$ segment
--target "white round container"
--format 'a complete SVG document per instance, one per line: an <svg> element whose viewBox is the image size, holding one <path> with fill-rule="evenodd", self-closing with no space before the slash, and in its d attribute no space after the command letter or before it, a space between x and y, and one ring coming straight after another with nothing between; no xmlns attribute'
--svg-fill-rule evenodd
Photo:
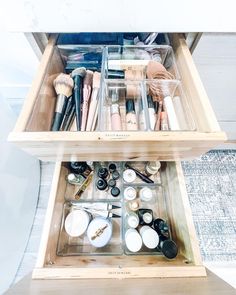
<svg viewBox="0 0 236 295"><path fill-rule="evenodd" d="M133 200L135 199L137 195L137 190L136 192L135 188L131 187L127 187L126 189L125 187L124 194L124 198L127 200Z"/></svg>
<svg viewBox="0 0 236 295"><path fill-rule="evenodd" d="M129 227L133 228L137 228L139 224L139 218L137 214L133 212L129 214L127 218L127 223L129 226Z"/></svg>
<svg viewBox="0 0 236 295"><path fill-rule="evenodd" d="M65 229L66 233L72 237L78 237L84 234L87 228L91 218L90 219L90 215L86 212L82 210L74 210L68 214L65 220L65 225L64 223Z"/></svg>
<svg viewBox="0 0 236 295"><path fill-rule="evenodd" d="M152 161L154 162L149 162L147 163L145 168L146 172L148 175L149 176L154 175L158 172L161 167L161 163L158 161Z"/></svg>
<svg viewBox="0 0 236 295"><path fill-rule="evenodd" d="M139 195L141 200L146 202L151 201L151 200L153 197L153 193L151 189L147 187L143 187L139 192Z"/></svg>
<svg viewBox="0 0 236 295"><path fill-rule="evenodd" d="M150 249L153 249L157 247L159 242L159 237L155 230L148 226L143 226L140 230L140 234L142 238L142 240L145 246Z"/></svg>
<svg viewBox="0 0 236 295"><path fill-rule="evenodd" d="M142 245L142 239L140 235L136 229L130 228L132 229L128 229L125 234L125 242L127 247L130 252L137 252L141 249Z"/></svg>
<svg viewBox="0 0 236 295"><path fill-rule="evenodd" d="M108 244L112 236L112 222L108 219L101 217L97 217L93 219L89 225L87 231L87 236L89 241L94 247L99 248L103 247Z"/></svg>
<svg viewBox="0 0 236 295"><path fill-rule="evenodd" d="M142 217L144 222L147 224L150 224L152 222L153 218L152 214L148 212L144 213Z"/></svg>
<svg viewBox="0 0 236 295"><path fill-rule="evenodd" d="M131 169L126 169L123 173L123 180L128 183L131 183L135 181L136 177L136 173Z"/></svg>

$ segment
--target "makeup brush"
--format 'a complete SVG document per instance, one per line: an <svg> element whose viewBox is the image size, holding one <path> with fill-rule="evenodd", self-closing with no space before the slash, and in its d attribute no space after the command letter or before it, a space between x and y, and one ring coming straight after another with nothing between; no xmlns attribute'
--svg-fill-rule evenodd
<svg viewBox="0 0 236 295"><path fill-rule="evenodd" d="M72 89L74 85L73 79L68 75L62 73L57 76L57 77L53 82L54 87L57 94L57 100L56 105L53 122L51 129L53 131L59 131L63 118L68 99L72 94Z"/></svg>
<svg viewBox="0 0 236 295"><path fill-rule="evenodd" d="M68 99L67 105L65 111L63 120L61 124L60 130L63 131L65 130L65 127L66 125L70 114L73 106L74 105L74 101L72 96L71 95Z"/></svg>
<svg viewBox="0 0 236 295"><path fill-rule="evenodd" d="M82 96L82 85L83 79L86 73L86 69L83 67L79 67L81 68L76 68L76 69L72 71L71 76L73 78L74 82L74 86L73 95L75 103L76 121L77 125L77 129L78 131L81 130L81 112Z"/></svg>
<svg viewBox="0 0 236 295"><path fill-rule="evenodd" d="M98 113L97 111L98 107L98 103L99 97L98 98L100 85L101 74L98 72L94 72L93 79L93 90L92 92L90 104L88 116L87 120L86 131L92 131L93 127L95 125L97 118Z"/></svg>
<svg viewBox="0 0 236 295"><path fill-rule="evenodd" d="M85 131L86 127L87 116L88 112L89 99L90 99L92 87L93 77L93 72L89 70L87 70L84 78L83 85L83 97L82 112L81 129L81 131Z"/></svg>

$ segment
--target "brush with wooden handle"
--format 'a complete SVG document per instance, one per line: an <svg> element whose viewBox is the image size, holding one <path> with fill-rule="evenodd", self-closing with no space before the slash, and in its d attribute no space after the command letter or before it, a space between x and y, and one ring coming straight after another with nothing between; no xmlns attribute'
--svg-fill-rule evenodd
<svg viewBox="0 0 236 295"><path fill-rule="evenodd" d="M62 73L57 76L57 77L53 82L54 87L57 94L57 99L54 117L51 129L53 131L59 131L62 122L66 107L68 99L72 94L72 90L74 85L73 79L69 75Z"/></svg>
<svg viewBox="0 0 236 295"><path fill-rule="evenodd" d="M89 70L87 70L84 78L83 85L83 97L82 112L81 129L81 131L85 131L86 127L87 118L88 112L89 102L91 94L92 88L93 76L93 72Z"/></svg>
<svg viewBox="0 0 236 295"><path fill-rule="evenodd" d="M73 95L75 103L76 120L77 126L77 130L80 131L81 129L81 110L82 102L83 98L82 93L83 79L86 73L86 69L83 67L79 67L81 68L76 68L76 69L72 71L71 76L73 78L74 82L74 86Z"/></svg>
<svg viewBox="0 0 236 295"><path fill-rule="evenodd" d="M94 128L95 124L97 120L98 111L98 106L99 96L98 98L100 85L101 74L98 72L94 72L93 79L93 87L90 104L88 116L87 120L86 131L92 131Z"/></svg>

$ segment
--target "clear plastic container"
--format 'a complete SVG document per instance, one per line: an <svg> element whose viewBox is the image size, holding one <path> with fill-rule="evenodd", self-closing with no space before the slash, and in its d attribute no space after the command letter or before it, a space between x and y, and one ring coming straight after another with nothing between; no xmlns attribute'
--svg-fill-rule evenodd
<svg viewBox="0 0 236 295"><path fill-rule="evenodd" d="M106 246L99 248L92 246L87 236L87 231L82 235L78 237L73 237L67 234L65 227L65 222L67 215L71 212L75 210L79 210L84 203L85 202L79 201L81 202L73 203L67 202L64 204L61 223L61 227L57 247L57 255L60 256L75 256L73 255L80 256L78 255L90 256L103 255L101 256L112 255L122 255L123 251L122 244L121 227L122 229L122 218L108 218L112 224L112 235L110 240ZM92 219L100 215L92 213ZM96 203L89 203L92 204L102 204L98 202ZM103 203L106 204L114 204L112 203Z"/></svg>

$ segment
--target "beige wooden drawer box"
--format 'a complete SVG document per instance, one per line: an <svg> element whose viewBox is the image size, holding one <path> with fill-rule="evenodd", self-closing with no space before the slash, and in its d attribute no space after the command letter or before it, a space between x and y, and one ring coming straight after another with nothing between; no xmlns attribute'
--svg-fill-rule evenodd
<svg viewBox="0 0 236 295"><path fill-rule="evenodd" d="M153 159L166 160L177 160L185 158L192 158L204 153L213 147L226 140L225 133L221 131L203 86L184 38L179 34L172 34L172 43L178 68L182 81L182 86L188 100L196 126L196 131L140 132L69 132L50 132L50 125L55 103L55 96L52 84L52 80L59 72L63 71L64 67L59 52L55 43L55 38L50 39L42 58L37 75L33 83L15 127L9 136L9 140L13 142L27 152L43 160L61 161L86 160L117 160L122 161L129 160L149 160ZM38 105L40 109L40 113L34 110Z"/></svg>
<svg viewBox="0 0 236 295"><path fill-rule="evenodd" d="M177 243L180 251L174 260L168 260L159 255L134 255L130 256L126 255L116 256L64 256L66 257L57 256L56 252L61 223L66 185L65 176L68 169L57 161L54 175L42 237L37 263L33 273L33 278L38 279L89 278L127 278L150 277L197 277L206 276L206 272L201 260L200 252L193 222L182 170L180 162L168 162L165 172L162 172L162 184L166 190L166 197L168 221L170 225L172 233L172 237Z"/></svg>

